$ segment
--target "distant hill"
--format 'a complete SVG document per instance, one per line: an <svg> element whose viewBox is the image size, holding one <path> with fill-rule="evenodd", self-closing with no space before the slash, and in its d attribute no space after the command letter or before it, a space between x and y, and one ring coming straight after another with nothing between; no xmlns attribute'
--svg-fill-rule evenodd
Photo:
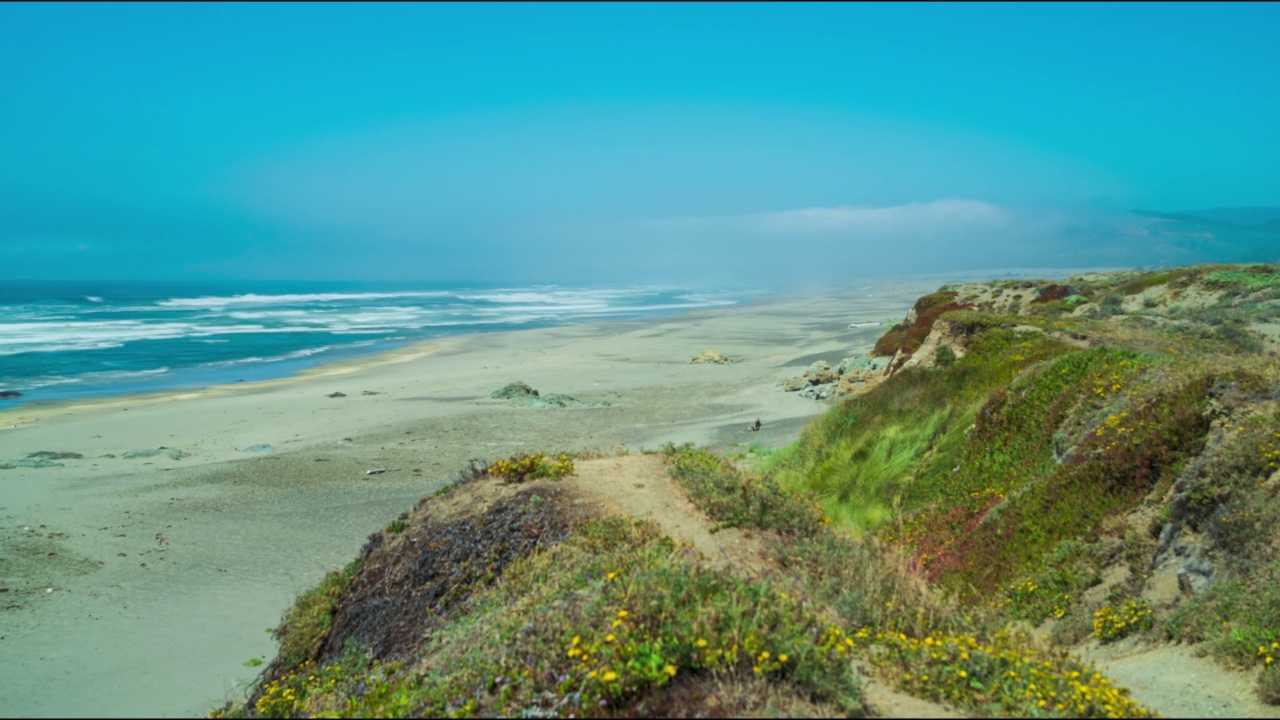
<svg viewBox="0 0 1280 720"><path fill-rule="evenodd" d="M1099 234L1073 249L1077 252L1092 255L1100 253L1112 257L1119 264L1148 265L1183 265L1205 263L1262 262L1280 261L1280 207L1244 207L1175 212L1137 210L1133 211L1133 220L1119 237Z"/></svg>
<svg viewBox="0 0 1280 720"><path fill-rule="evenodd" d="M1280 207L1239 207L1237 208L1221 208L1173 213L1165 213L1145 211L1137 211L1138 213L1157 217L1185 219L1196 221L1248 226L1262 226L1267 225L1280 226Z"/></svg>

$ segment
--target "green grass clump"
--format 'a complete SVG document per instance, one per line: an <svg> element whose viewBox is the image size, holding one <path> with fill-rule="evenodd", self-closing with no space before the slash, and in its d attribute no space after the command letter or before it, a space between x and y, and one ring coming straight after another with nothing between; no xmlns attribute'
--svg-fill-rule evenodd
<svg viewBox="0 0 1280 720"><path fill-rule="evenodd" d="M282 623L273 633L280 644L278 660L281 670L296 667L315 656L325 640L334 612L343 593L354 577L359 567L357 560L340 569L327 573L316 587L302 594L285 616Z"/></svg>
<svg viewBox="0 0 1280 720"><path fill-rule="evenodd" d="M811 535L829 521L820 503L805 494L797 494L784 488L768 475L744 472L729 461L706 449L695 448L691 443L679 446L669 443L661 449L672 475L686 492L691 501L724 527L767 529L789 535Z"/></svg>
<svg viewBox="0 0 1280 720"><path fill-rule="evenodd" d="M1180 269L1164 272L1157 272L1145 274L1124 282L1115 288L1116 292L1126 296L1134 295L1152 287L1169 284L1182 279L1196 276L1196 271L1191 269Z"/></svg>
<svg viewBox="0 0 1280 720"><path fill-rule="evenodd" d="M1256 690L1259 699L1270 705L1280 705L1280 666L1273 665L1269 666L1260 673L1257 681ZM1280 643L1269 649L1274 653L1280 652Z"/></svg>
<svg viewBox="0 0 1280 720"><path fill-rule="evenodd" d="M1243 270L1224 270L1207 275L1202 281L1207 285L1227 289L1240 289L1246 292L1254 292L1271 288L1280 287L1280 271L1272 266L1254 266Z"/></svg>
<svg viewBox="0 0 1280 720"><path fill-rule="evenodd" d="M953 312L947 318L974 332L967 355L939 371L912 367L895 375L871 392L855 397L814 420L794 445L775 454L769 470L782 486L817 493L835 524L856 533L863 533L895 515L895 508L909 512L936 498L941 485L947 483L967 441L964 434L991 392L1009 382L1020 370L1070 350L1069 346L1036 333L1020 332L998 327L998 319L981 313Z"/></svg>
<svg viewBox="0 0 1280 720"><path fill-rule="evenodd" d="M1161 624L1161 632L1166 639L1191 643L1203 643L1211 654L1236 667L1271 666L1280 659L1280 648L1272 645L1280 641L1280 564L1275 564L1246 579L1216 584L1190 601L1182 604Z"/></svg>

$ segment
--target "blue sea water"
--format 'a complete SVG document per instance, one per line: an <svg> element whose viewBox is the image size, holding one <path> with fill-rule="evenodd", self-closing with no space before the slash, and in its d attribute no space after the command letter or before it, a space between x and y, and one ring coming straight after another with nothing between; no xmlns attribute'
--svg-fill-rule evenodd
<svg viewBox="0 0 1280 720"><path fill-rule="evenodd" d="M19 398L0 398L0 409L37 402L268 379L285 376L321 362L391 349L412 342L459 334L543 327L588 321L634 319L743 302L745 292L654 287L579 288L556 286L478 288L318 283L4 282L0 283L0 391L21 392Z"/></svg>

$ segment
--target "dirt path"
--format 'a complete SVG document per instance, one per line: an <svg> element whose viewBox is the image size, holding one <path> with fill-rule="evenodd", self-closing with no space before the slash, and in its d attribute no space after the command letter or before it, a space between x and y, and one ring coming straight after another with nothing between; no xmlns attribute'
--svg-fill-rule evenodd
<svg viewBox="0 0 1280 720"><path fill-rule="evenodd" d="M712 531L716 524L693 505L672 478L658 455L627 455L579 462L576 474L565 480L589 502L599 503L604 512L621 513L654 520L668 536L692 545L714 566L751 576L766 572L772 565L766 546L767 535L731 528ZM950 718L965 717L962 713L939 704L902 694L860 672L863 679L864 698L875 716L891 718Z"/></svg>
<svg viewBox="0 0 1280 720"><path fill-rule="evenodd" d="M659 455L638 454L578 462L576 474L566 481L586 498L599 503L606 512L651 519L669 536L692 545L714 566L733 570L746 575L756 575L769 567L768 555L758 533L729 528L712 531L716 524L703 515L687 498L682 490L669 475Z"/></svg>
<svg viewBox="0 0 1280 720"><path fill-rule="evenodd" d="M1123 641L1112 646L1102 646L1092 641L1076 651L1076 655L1085 661L1094 660L1099 670L1119 684L1129 688L1134 699L1168 718L1227 718L1231 717L1280 718L1280 709L1261 704L1254 691L1255 673L1229 671L1209 658L1194 657L1192 648L1181 645L1164 645L1149 647Z"/></svg>

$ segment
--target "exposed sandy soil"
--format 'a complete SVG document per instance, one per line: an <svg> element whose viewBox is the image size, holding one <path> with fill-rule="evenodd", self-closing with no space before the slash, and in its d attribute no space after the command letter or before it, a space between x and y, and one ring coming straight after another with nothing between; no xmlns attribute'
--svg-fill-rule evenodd
<svg viewBox="0 0 1280 720"><path fill-rule="evenodd" d="M1263 705L1254 693L1255 672L1235 672L1226 669L1210 658L1195 656L1193 648L1178 645L1142 646L1135 639L1104 646L1092 641L1080 648L1076 654L1083 659L1095 661L1099 670L1130 690L1134 699L1170 718L1228 718L1233 717L1280 718L1280 708Z"/></svg>

